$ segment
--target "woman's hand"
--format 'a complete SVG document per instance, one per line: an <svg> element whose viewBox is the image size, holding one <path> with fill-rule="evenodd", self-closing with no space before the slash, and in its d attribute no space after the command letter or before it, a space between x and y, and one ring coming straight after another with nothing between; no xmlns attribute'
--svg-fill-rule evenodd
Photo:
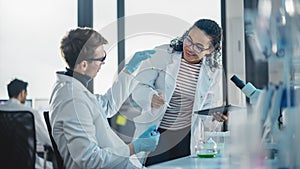
<svg viewBox="0 0 300 169"><path fill-rule="evenodd" d="M162 94L160 93L158 94L153 94L152 98L151 107L158 109L159 108L163 105L164 105L166 101L165 100Z"/></svg>
<svg viewBox="0 0 300 169"><path fill-rule="evenodd" d="M227 120L228 120L228 116L229 112L227 112L227 115L225 115L221 113L217 112L218 113L213 113L213 120L212 118L213 122L215 120L219 122L223 122Z"/></svg>

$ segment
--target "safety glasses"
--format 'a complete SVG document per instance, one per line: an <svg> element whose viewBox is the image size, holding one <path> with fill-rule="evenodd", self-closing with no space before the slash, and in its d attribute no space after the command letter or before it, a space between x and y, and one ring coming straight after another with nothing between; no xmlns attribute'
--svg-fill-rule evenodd
<svg viewBox="0 0 300 169"><path fill-rule="evenodd" d="M204 48L201 46L197 44L195 44L189 35L187 35L184 40L183 43L188 46L192 46L192 48L195 52L200 53L206 50L208 50L212 47Z"/></svg>
<svg viewBox="0 0 300 169"><path fill-rule="evenodd" d="M97 61L104 62L106 58L107 54L106 56L106 51L104 51L104 56L103 56L99 58L93 58L85 59L88 61Z"/></svg>

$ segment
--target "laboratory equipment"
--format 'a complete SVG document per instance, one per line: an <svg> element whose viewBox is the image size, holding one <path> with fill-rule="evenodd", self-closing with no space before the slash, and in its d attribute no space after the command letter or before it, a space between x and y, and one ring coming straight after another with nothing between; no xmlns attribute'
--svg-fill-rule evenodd
<svg viewBox="0 0 300 169"><path fill-rule="evenodd" d="M260 92L261 94L261 90L256 88L249 82L246 84L240 79L235 75L234 74L231 78L231 80L237 87L241 89L244 94L250 99L250 104L255 104L257 101L259 94Z"/></svg>
<svg viewBox="0 0 300 169"><path fill-rule="evenodd" d="M208 142L199 142L197 151L196 152L198 157L201 158L212 158L216 157L217 151L217 144L212 138L211 136L207 141Z"/></svg>
<svg viewBox="0 0 300 169"><path fill-rule="evenodd" d="M213 139L212 137L207 138L205 134L204 128L204 124L202 119L198 117L198 125L194 132L195 132L195 137L193 138L197 139L194 141L196 142L195 147L195 152L197 157L202 158L212 158L216 157L217 152L217 144ZM212 130L213 133L217 126Z"/></svg>
<svg viewBox="0 0 300 169"><path fill-rule="evenodd" d="M154 129L156 130L154 130L151 132L151 136L154 136L158 134L159 133L158 130Z"/></svg>

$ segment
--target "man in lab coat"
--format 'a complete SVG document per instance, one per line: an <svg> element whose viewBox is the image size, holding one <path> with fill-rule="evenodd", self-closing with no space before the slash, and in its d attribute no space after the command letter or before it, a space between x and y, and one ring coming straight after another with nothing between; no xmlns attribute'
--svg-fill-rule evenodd
<svg viewBox="0 0 300 169"><path fill-rule="evenodd" d="M7 89L8 93L10 99L6 102L4 104L0 105L0 110L7 111L29 111L33 113L34 117L36 135L37 147L37 152L42 152L44 148L44 145L50 146L52 144L51 143L47 130L44 125L41 117L37 111L29 107L24 105L27 95L27 87L28 83L18 79L14 79L7 85ZM40 156L36 155L36 162L35 167L36 169L40 169L44 168L44 160ZM48 161L47 160L46 165L47 169L52 168L52 162Z"/></svg>
<svg viewBox="0 0 300 169"><path fill-rule="evenodd" d="M137 52L121 72L112 87L103 95L93 94L87 88L90 81L96 76L102 65L104 65L107 55L104 49L104 44L108 43L104 37L94 30L90 28L78 28L69 31L65 37L61 40L61 53L68 66L65 71L56 73L57 77L50 100L50 113L52 113L51 120L54 138L64 162L64 167L73 169L114 168L118 169L123 168L137 168L129 160L129 156L142 151L153 152L158 144L159 133L153 135L153 130L157 129L153 125L141 135L138 139L127 145L118 137L110 127L107 118L111 117L117 112L121 105L135 87L137 83L131 74L136 70L142 61L149 58L153 51L147 51Z"/></svg>

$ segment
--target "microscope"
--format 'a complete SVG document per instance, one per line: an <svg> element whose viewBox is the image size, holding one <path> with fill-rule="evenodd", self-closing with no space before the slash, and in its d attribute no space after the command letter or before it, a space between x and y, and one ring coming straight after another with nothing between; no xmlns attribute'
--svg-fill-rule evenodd
<svg viewBox="0 0 300 169"><path fill-rule="evenodd" d="M240 79L235 75L234 74L231 78L231 80L240 90L241 88L241 90L250 100L250 104L252 104L252 105L256 103L260 93L261 93L261 90L256 88L257 87L255 87L249 82L246 84Z"/></svg>

